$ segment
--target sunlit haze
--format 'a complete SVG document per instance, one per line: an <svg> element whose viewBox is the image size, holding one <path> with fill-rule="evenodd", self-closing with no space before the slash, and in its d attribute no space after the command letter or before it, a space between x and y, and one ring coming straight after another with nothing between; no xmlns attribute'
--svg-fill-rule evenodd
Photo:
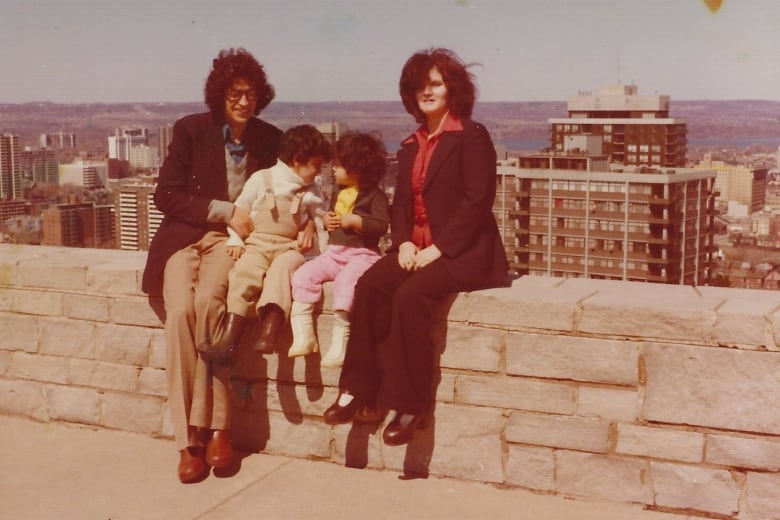
<svg viewBox="0 0 780 520"><path fill-rule="evenodd" d="M193 0L114 2L5 0L0 8L0 71L0 103L43 102L173 102L202 100L202 87L212 59L221 48L243 46L264 63L279 101L353 101L398 100L397 79L405 59L416 50L432 46L452 47L466 62L478 62L476 73L483 101L562 101L582 90L595 91L605 84L635 83L641 94L666 94L677 100L710 99L749 99L780 100L780 3L776 0L724 0L718 10L711 9L704 0L395 0L391 2L356 0L285 1L237 0L221 3Z"/></svg>

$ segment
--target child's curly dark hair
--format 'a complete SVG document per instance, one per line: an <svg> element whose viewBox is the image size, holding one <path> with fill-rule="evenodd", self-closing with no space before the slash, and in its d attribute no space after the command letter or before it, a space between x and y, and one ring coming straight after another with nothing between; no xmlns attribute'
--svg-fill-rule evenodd
<svg viewBox="0 0 780 520"><path fill-rule="evenodd" d="M378 133L346 132L335 144L333 150L334 162L341 165L348 173L357 177L359 188L376 187L387 172L387 151Z"/></svg>
<svg viewBox="0 0 780 520"><path fill-rule="evenodd" d="M257 115L274 99L275 93L273 86L269 83L262 65L256 60L252 54L242 48L221 50L219 54L213 61L212 69L206 81L204 91L206 104L215 116L222 118L224 113L226 92L237 78L245 79L257 92L258 98L253 115Z"/></svg>
<svg viewBox="0 0 780 520"><path fill-rule="evenodd" d="M281 135L279 144L278 157L281 161L291 167L295 161L301 164L307 163L311 159L317 157L322 159L326 162L330 160L331 156L331 145L325 136L312 125L308 124L293 127L287 130Z"/></svg>

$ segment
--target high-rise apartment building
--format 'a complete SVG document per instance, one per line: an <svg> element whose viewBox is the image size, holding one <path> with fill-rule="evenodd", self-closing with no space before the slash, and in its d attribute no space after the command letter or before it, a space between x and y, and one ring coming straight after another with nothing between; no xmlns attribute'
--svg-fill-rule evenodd
<svg viewBox="0 0 780 520"><path fill-rule="evenodd" d="M113 229L113 207L109 205L96 205L92 203L77 203L75 204L62 204L51 207L43 211L43 234L42 245L96 248L114 248Z"/></svg>
<svg viewBox="0 0 780 520"><path fill-rule="evenodd" d="M173 134L173 127L170 123L169 125L162 126L158 128L158 158L159 164L160 166L167 155L168 148L172 140Z"/></svg>
<svg viewBox="0 0 780 520"><path fill-rule="evenodd" d="M5 200L22 198L22 174L19 141L19 136L15 134L6 133L0 135L0 200Z"/></svg>
<svg viewBox="0 0 780 520"><path fill-rule="evenodd" d="M66 133L62 131L55 133L48 133L40 134L40 148L57 149L76 148L76 135L72 133Z"/></svg>
<svg viewBox="0 0 780 520"><path fill-rule="evenodd" d="M59 184L59 164L55 152L50 149L31 149L29 147L22 151L20 156L22 173L22 178L34 184Z"/></svg>
<svg viewBox="0 0 780 520"><path fill-rule="evenodd" d="M126 160L130 160L130 149L135 146L148 145L148 140L149 134L148 129L141 127L123 127L115 129L115 136L108 136L108 146L109 150L108 157L113 159Z"/></svg>
<svg viewBox="0 0 780 520"><path fill-rule="evenodd" d="M765 168L753 168L736 164L729 164L723 161L712 160L711 154L705 154L704 159L692 167L699 169L715 170L717 174L715 188L717 192L716 203L723 209L733 216L747 216L752 213L761 211L765 208L767 201L767 190L769 179L769 170Z"/></svg>
<svg viewBox="0 0 780 520"><path fill-rule="evenodd" d="M118 249L129 250L147 250L164 216L156 208L153 201L155 186L151 179L130 179L117 183L114 188L115 198L116 231Z"/></svg>
<svg viewBox="0 0 780 520"><path fill-rule="evenodd" d="M130 147L128 159L130 166L137 168L141 168L150 169L155 168L159 165L158 152L157 148L144 145Z"/></svg>
<svg viewBox="0 0 780 520"><path fill-rule="evenodd" d="M670 97L663 95L639 95L636 85L619 85L602 87L598 94L582 93L568 99L568 118L550 118L552 150L557 152L584 151L608 155L610 161L627 165L671 167L684 167L686 163L687 127L684 120L669 117Z"/></svg>
<svg viewBox="0 0 780 520"><path fill-rule="evenodd" d="M108 166L106 161L95 161L78 159L71 164L64 164L59 166L59 175L61 184L72 184L76 186L81 186L92 189L106 187L108 180Z"/></svg>
<svg viewBox="0 0 780 520"><path fill-rule="evenodd" d="M28 212L29 202L21 199L15 200L0 200L0 223L4 223L7 219L26 215Z"/></svg>
<svg viewBox="0 0 780 520"><path fill-rule="evenodd" d="M495 207L498 220L514 226L514 230L503 229L510 266L520 274L594 278L696 285L705 283L714 247L714 171L641 167L606 168L607 156L557 154L553 152L517 156L517 167L502 167Z"/></svg>

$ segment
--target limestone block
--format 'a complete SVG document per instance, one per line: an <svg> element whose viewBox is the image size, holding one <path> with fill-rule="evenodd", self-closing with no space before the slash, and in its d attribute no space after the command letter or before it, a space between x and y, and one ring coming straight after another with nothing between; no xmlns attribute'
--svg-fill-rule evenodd
<svg viewBox="0 0 780 520"><path fill-rule="evenodd" d="M509 328L527 328L560 331L573 331L579 301L588 296L589 292L573 290L561 290L557 287L548 288L530 287L526 280L537 277L523 277L513 283L512 287L491 289L472 293L468 295L468 321L490 326L499 326Z"/></svg>
<svg viewBox="0 0 780 520"><path fill-rule="evenodd" d="M575 387L568 384L543 381L514 377L463 376L457 377L455 389L456 402L460 403L520 410L526 410L565 414L572 414L576 408Z"/></svg>
<svg viewBox="0 0 780 520"><path fill-rule="evenodd" d="M389 419L383 423L377 424L365 424L357 422L332 427L331 459L350 468L360 468L385 469L383 450L387 448L382 443L382 434L384 425ZM409 460L409 466L415 470L419 469L420 462L412 455Z"/></svg>
<svg viewBox="0 0 780 520"><path fill-rule="evenodd" d="M144 327L117 325L106 324L98 326L98 343L96 357L100 360L114 363L141 366L147 366L148 362L152 335L152 329Z"/></svg>
<svg viewBox="0 0 780 520"><path fill-rule="evenodd" d="M506 466L506 484L541 491L553 491L555 487L555 453L553 449L518 445L509 445Z"/></svg>
<svg viewBox="0 0 780 520"><path fill-rule="evenodd" d="M62 295L63 301L63 315L68 318L105 323L109 321L110 317L110 309L109 311L110 300L106 297L66 293Z"/></svg>
<svg viewBox="0 0 780 520"><path fill-rule="evenodd" d="M8 373L14 378L36 380L36 381L66 384L68 381L67 358L56 356L50 356L35 354L31 354L24 352L14 352Z"/></svg>
<svg viewBox="0 0 780 520"><path fill-rule="evenodd" d="M45 258L51 248L38 246L34 247L22 245L1 243L0 246L0 286L10 287L20 285L19 272L18 267L20 263L30 260Z"/></svg>
<svg viewBox="0 0 780 520"><path fill-rule="evenodd" d="M692 287L661 284L630 282L612 282L600 280L590 280L589 286L598 288L598 292L582 302L582 313L578 326L580 332L603 335L610 335L690 341L695 344L710 343L716 319L716 308L720 300L702 298ZM563 283L560 290L583 285L574 278Z"/></svg>
<svg viewBox="0 0 780 520"><path fill-rule="evenodd" d="M167 346L163 331L159 329L155 329L152 333L151 340L151 348L149 360L149 367L156 368L165 368L167 364L166 358L167 354Z"/></svg>
<svg viewBox="0 0 780 520"><path fill-rule="evenodd" d="M97 353L97 332L96 325L90 322L66 319L47 319L39 321L41 338L40 353L70 357L89 358L94 359Z"/></svg>
<svg viewBox="0 0 780 520"><path fill-rule="evenodd" d="M99 395L98 391L91 389L54 385L48 385L44 389L48 412L51 419L57 421L63 421L95 425L98 424L99 410Z"/></svg>
<svg viewBox="0 0 780 520"><path fill-rule="evenodd" d="M326 396L322 387L308 387L304 385L280 382L267 385L267 406L268 410L283 412L286 416L295 418L302 415L309 416L322 417L325 411L336 399L336 391L329 391Z"/></svg>
<svg viewBox="0 0 780 520"><path fill-rule="evenodd" d="M632 342L559 335L550 335L510 332L507 333L506 368L508 374L544 378L563 379L619 385L636 386L638 382L638 365L639 345Z"/></svg>
<svg viewBox="0 0 780 520"><path fill-rule="evenodd" d="M459 293L448 305L446 316L443 318L450 322L466 322L468 319L468 300L470 293Z"/></svg>
<svg viewBox="0 0 780 520"><path fill-rule="evenodd" d="M121 254L107 255L101 251L102 262L89 266L86 279L88 291L114 296L121 295L141 295L141 281L147 254L142 251L121 251Z"/></svg>
<svg viewBox="0 0 780 520"><path fill-rule="evenodd" d="M252 345L250 341L253 332L254 322L249 322L252 329L245 331L237 353L236 363L233 369L234 378L239 379L252 381L253 380L264 379L276 374L277 370L276 358L280 354L262 355L252 350Z"/></svg>
<svg viewBox="0 0 780 520"><path fill-rule="evenodd" d="M112 321L118 324L144 326L142 327L161 327L160 320L148 303L146 298L136 297L138 298L112 298Z"/></svg>
<svg viewBox="0 0 780 520"><path fill-rule="evenodd" d="M39 347L38 323L38 319L27 316L22 316L7 314L0 314L0 343L0 350L6 350L8 351L19 350L27 352L37 352Z"/></svg>
<svg viewBox="0 0 780 520"><path fill-rule="evenodd" d="M747 348L754 348L765 347L771 350L779 350L780 346L776 342L768 316L780 309L780 291L771 291L709 287L702 287L698 289L703 296L714 299L719 298L723 301L717 308L717 320L714 331L715 339L719 344Z"/></svg>
<svg viewBox="0 0 780 520"><path fill-rule="evenodd" d="M269 409L270 403L269 394L276 391L268 388L276 384L276 382L265 380L250 381L233 379L231 385L233 404L234 408L239 408L245 411L261 411L265 412Z"/></svg>
<svg viewBox="0 0 780 520"><path fill-rule="evenodd" d="M13 302L14 296L18 291L18 289L12 289L7 287L0 284L0 312L9 312L13 310ZM0 264L0 269L2 269L2 264ZM2 274L0 271L0 277Z"/></svg>
<svg viewBox="0 0 780 520"><path fill-rule="evenodd" d="M742 520L776 520L780 511L780 493L777 492L780 487L780 475L776 474L772 474L748 472L747 475L746 492L741 505L739 518Z"/></svg>
<svg viewBox="0 0 780 520"><path fill-rule="evenodd" d="M79 248L47 248L47 254L42 258L25 260L18 264L19 283L25 287L77 291L86 291L87 287L86 278L87 268L95 261L84 254L95 250L83 250Z"/></svg>
<svg viewBox="0 0 780 520"><path fill-rule="evenodd" d="M141 393L163 397L167 397L167 383L165 370L153 368L142 368L138 377L137 384L137 391Z"/></svg>
<svg viewBox="0 0 780 520"><path fill-rule="evenodd" d="M656 506L686 509L691 509L704 512L725 515L734 515L739 509L740 488L729 471L668 463L651 462L652 485L655 492L655 502Z"/></svg>
<svg viewBox="0 0 780 520"><path fill-rule="evenodd" d="M769 342L770 344L768 347L769 350L777 351L780 350L780 311L773 313L767 317L771 327L772 336L774 342Z"/></svg>
<svg viewBox="0 0 780 520"><path fill-rule="evenodd" d="M8 371L8 367L9 367L12 356L12 352L8 351L4 351L0 350L0 375L6 375Z"/></svg>
<svg viewBox="0 0 780 520"><path fill-rule="evenodd" d="M48 421L49 415L44 390L45 385L39 382L4 379L0 379L0 412L4 414L21 415L41 421Z"/></svg>
<svg viewBox="0 0 780 520"><path fill-rule="evenodd" d="M593 417L616 421L633 422L639 417L640 397L639 391L635 389L581 386L577 391L577 415L587 417Z"/></svg>
<svg viewBox="0 0 780 520"><path fill-rule="evenodd" d="M270 411L268 415L269 421L269 436L265 451L276 454L308 458L312 457L323 458L329 457L330 451L330 427L320 420L303 419L299 418L291 420L282 413Z"/></svg>
<svg viewBox="0 0 780 520"><path fill-rule="evenodd" d="M617 424L617 439L615 452L619 454L642 456L657 459L662 459L689 462L702 462L704 452L704 435L700 433L666 429L627 424Z"/></svg>
<svg viewBox="0 0 780 520"><path fill-rule="evenodd" d="M499 410L441 404L436 407L434 420L407 446L392 447L382 445L385 463L388 467L413 473L426 473L463 479L487 482L503 482L501 431L503 427L504 419Z"/></svg>
<svg viewBox="0 0 780 520"><path fill-rule="evenodd" d="M602 499L619 502L629 502L645 504L653 504L653 492L648 476L648 462L637 459L628 459L568 451L557 451L556 492L564 494L589 498Z"/></svg>
<svg viewBox="0 0 780 520"><path fill-rule="evenodd" d="M444 402L453 403L455 400L455 387L458 375L449 373L440 373L440 380L436 388L436 396L435 398L437 402Z"/></svg>
<svg viewBox="0 0 780 520"><path fill-rule="evenodd" d="M119 390L131 392L136 390L139 372L139 368L128 365L73 358L68 360L67 364L68 380L69 384L73 385L112 390Z"/></svg>
<svg viewBox="0 0 780 520"><path fill-rule="evenodd" d="M30 290L18 290L14 291L12 308L13 312L20 314L29 314L43 316L61 316L63 312L62 293L54 291Z"/></svg>
<svg viewBox="0 0 780 520"><path fill-rule="evenodd" d="M780 353L748 351L713 347L696 347L681 345L646 344L643 353L646 368L647 380L645 396L641 413L644 420L680 424L697 425L738 431L780 434L780 408L776 405L780 398Z"/></svg>
<svg viewBox="0 0 780 520"><path fill-rule="evenodd" d="M589 418L529 413L525 412L513 412L509 418L505 431L505 438L507 442L599 453L606 453L608 449L610 422Z"/></svg>
<svg viewBox="0 0 780 520"><path fill-rule="evenodd" d="M753 437L735 436L715 434L708 434L706 446L706 463L741 468L749 468L766 471L780 471L780 441L774 439Z"/></svg>
<svg viewBox="0 0 780 520"><path fill-rule="evenodd" d="M321 356L317 353L300 357L289 358L286 351L263 355L252 352L251 356L256 359L249 364L254 363L251 373L256 377L261 377L264 373L271 379L290 383L307 384L313 386L337 386L341 369L322 367L320 365ZM238 373L244 373L242 368Z"/></svg>
<svg viewBox="0 0 780 520"><path fill-rule="evenodd" d="M501 334L500 330L478 328L453 324L446 328L446 338L439 338L445 346L441 356L440 365L448 368L488 372L498 372L501 346Z"/></svg>
<svg viewBox="0 0 780 520"><path fill-rule="evenodd" d="M137 396L129 394L112 392L101 393L101 416L100 425L111 428L150 434L156 434L161 431L163 406L163 400L157 397L143 396Z"/></svg>
<svg viewBox="0 0 780 520"><path fill-rule="evenodd" d="M174 428L170 413L170 408L166 401L164 405L163 418L163 422L162 426L161 435L165 437L172 438L174 437Z"/></svg>

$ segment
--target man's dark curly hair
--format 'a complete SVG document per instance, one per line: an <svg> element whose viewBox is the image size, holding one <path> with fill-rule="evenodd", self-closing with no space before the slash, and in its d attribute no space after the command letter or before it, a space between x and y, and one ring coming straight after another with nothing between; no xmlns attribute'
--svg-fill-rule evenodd
<svg viewBox="0 0 780 520"><path fill-rule="evenodd" d="M258 98L254 113L255 117L273 100L275 93L273 86L269 83L262 65L256 60L252 54L242 48L221 50L218 56L212 61L212 69L206 81L204 90L205 94L205 102L213 114L220 118L224 116L226 93L234 81L239 78L244 79L257 90Z"/></svg>
<svg viewBox="0 0 780 520"><path fill-rule="evenodd" d="M300 164L306 164L310 159L319 158L326 162L330 160L331 156L331 146L329 142L322 133L317 130L313 125L307 124L291 127L281 135L279 145L278 158L283 162L289 166L293 166L294 161Z"/></svg>
<svg viewBox="0 0 780 520"><path fill-rule="evenodd" d="M478 92L474 75L467 70L472 64L465 65L453 51L443 48L431 48L431 49L419 51L411 56L404 65L399 83L399 90L404 107L415 119L419 123L425 123L425 117L419 108L416 96L429 80L429 73L434 67L440 72L447 88L447 102L451 114L459 118L470 118Z"/></svg>
<svg viewBox="0 0 780 520"><path fill-rule="evenodd" d="M376 187L387 172L387 151L379 135L375 134L359 132L347 132L337 140L333 148L333 154L334 162L342 166L348 174L356 176L360 188Z"/></svg>

